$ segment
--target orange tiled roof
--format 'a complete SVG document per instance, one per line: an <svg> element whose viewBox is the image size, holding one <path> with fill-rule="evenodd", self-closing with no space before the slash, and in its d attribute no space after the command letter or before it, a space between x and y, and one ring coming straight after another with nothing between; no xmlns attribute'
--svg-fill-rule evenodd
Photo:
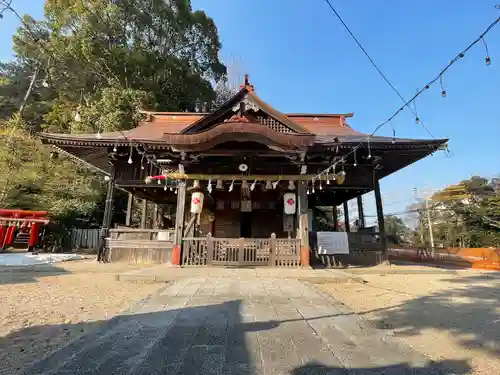
<svg viewBox="0 0 500 375"><path fill-rule="evenodd" d="M151 112L149 121L142 122L139 126L127 132L127 136L133 139L148 139L160 137L165 133L179 133L190 125L204 117L206 113L168 112ZM283 114L288 118L312 133L320 135L359 135L360 133L351 128L345 121L345 117L352 117L352 114Z"/></svg>

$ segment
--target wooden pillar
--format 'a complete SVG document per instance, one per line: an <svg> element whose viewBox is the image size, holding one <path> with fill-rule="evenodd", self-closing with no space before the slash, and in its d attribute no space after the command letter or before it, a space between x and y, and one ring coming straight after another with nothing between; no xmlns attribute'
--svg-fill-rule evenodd
<svg viewBox="0 0 500 375"><path fill-rule="evenodd" d="M383 257L384 261L388 261L388 253L387 238L385 230L385 223L383 211L382 201L380 189L379 182L378 178L374 178L374 189L376 205L377 217L380 237L383 250Z"/></svg>
<svg viewBox="0 0 500 375"><path fill-rule="evenodd" d="M338 229L338 217L337 206L333 206L332 208L333 222L333 227L334 231L337 231Z"/></svg>
<svg viewBox="0 0 500 375"><path fill-rule="evenodd" d="M310 267L310 252L309 239L308 216L308 197L306 191L306 185L303 181L298 184L298 211L297 209L299 228L298 233L301 240L300 259L301 265L304 267Z"/></svg>
<svg viewBox="0 0 500 375"><path fill-rule="evenodd" d="M142 206L141 223L141 229L146 229L147 211L147 201L148 200L144 199L142 201Z"/></svg>
<svg viewBox="0 0 500 375"><path fill-rule="evenodd" d="M164 227L164 206L162 205L158 205L157 215L158 213L157 220L157 229L163 229Z"/></svg>
<svg viewBox="0 0 500 375"><path fill-rule="evenodd" d="M108 236L111 225L113 210L113 206L115 190L115 170L114 166L111 166L112 169L110 179L108 183L108 186L102 225L101 232L100 243L97 256L97 262L105 261L104 257L105 245L105 241Z"/></svg>
<svg viewBox="0 0 500 375"><path fill-rule="evenodd" d="M128 195L128 199L126 215L126 221L125 225L127 226L131 226L132 213L133 201L133 194L129 193Z"/></svg>
<svg viewBox="0 0 500 375"><path fill-rule="evenodd" d="M181 180L178 184L177 203L176 218L174 240L174 246L172 256L172 265L181 265L181 245L184 226L184 214L185 210L186 190L186 182Z"/></svg>
<svg viewBox="0 0 500 375"><path fill-rule="evenodd" d="M152 228L150 229L158 229L158 204L156 203L155 202L153 207L152 224Z"/></svg>
<svg viewBox="0 0 500 375"><path fill-rule="evenodd" d="M349 216L348 201L345 201L343 204L344 213L345 229L346 232L350 232L350 223Z"/></svg>
<svg viewBox="0 0 500 375"><path fill-rule="evenodd" d="M366 225L364 214L364 212L362 196L361 195L357 197L357 203L358 213L359 223L360 227L364 228Z"/></svg>

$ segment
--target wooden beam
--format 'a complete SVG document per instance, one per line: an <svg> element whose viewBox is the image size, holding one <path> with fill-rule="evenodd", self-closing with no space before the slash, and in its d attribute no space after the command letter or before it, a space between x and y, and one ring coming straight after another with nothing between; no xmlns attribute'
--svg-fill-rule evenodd
<svg viewBox="0 0 500 375"><path fill-rule="evenodd" d="M181 181L178 185L177 203L176 218L174 237L174 245L172 255L172 264L177 266L181 266L182 248L182 240L184 225L184 214L186 202L186 181Z"/></svg>
<svg viewBox="0 0 500 375"><path fill-rule="evenodd" d="M348 201L344 201L343 203L344 217L345 232L350 232L350 221L349 216Z"/></svg>
<svg viewBox="0 0 500 375"><path fill-rule="evenodd" d="M133 194L129 193L128 196L127 208L126 217L126 226L130 226L131 224L132 213L133 201Z"/></svg>
<svg viewBox="0 0 500 375"><path fill-rule="evenodd" d="M298 233L301 240L300 258L302 266L306 267L310 267L310 263L309 230L313 228L308 228L308 198L306 190L307 188L306 183L298 183L297 191L298 203L298 211L297 209L299 229Z"/></svg>
<svg viewBox="0 0 500 375"><path fill-rule="evenodd" d="M105 261L104 257L105 243L111 224L112 216L113 212L113 208L115 189L115 170L113 166L110 179L108 183L108 187L103 218L103 223L102 223L100 243L98 251L97 260L98 262Z"/></svg>
<svg viewBox="0 0 500 375"><path fill-rule="evenodd" d="M382 201L379 183L379 179L375 176L374 183L374 189L376 205L378 224L380 234L384 260L387 261L388 259L388 253L387 238L385 230L385 223L383 211Z"/></svg>
<svg viewBox="0 0 500 375"><path fill-rule="evenodd" d="M141 224L141 229L146 229L147 210L147 201L148 200L144 199L142 201L142 207Z"/></svg>
<svg viewBox="0 0 500 375"><path fill-rule="evenodd" d="M177 202L176 217L175 231L174 242L175 245L181 245L182 238L184 227L184 223L186 192L186 188L187 184L184 182L180 182L178 186Z"/></svg>
<svg viewBox="0 0 500 375"><path fill-rule="evenodd" d="M359 222L361 227L364 228L366 225L364 213L363 203L362 196L360 195L355 199L357 199L357 203Z"/></svg>
<svg viewBox="0 0 500 375"><path fill-rule="evenodd" d="M334 231L337 231L338 229L338 215L337 206L333 205L335 206L332 206L333 223L333 227Z"/></svg>
<svg viewBox="0 0 500 375"><path fill-rule="evenodd" d="M158 229L158 204L156 203L154 203L153 208L153 218L152 229Z"/></svg>

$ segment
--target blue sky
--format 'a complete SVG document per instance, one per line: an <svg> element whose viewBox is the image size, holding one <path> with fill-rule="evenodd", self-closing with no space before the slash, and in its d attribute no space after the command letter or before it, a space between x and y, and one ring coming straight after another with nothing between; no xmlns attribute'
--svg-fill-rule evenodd
<svg viewBox="0 0 500 375"><path fill-rule="evenodd" d="M238 61L240 70L249 74L259 96L282 112L356 113L349 125L362 132L370 132L401 105L400 100L376 72L322 0L193 0L193 7L204 9L215 21L223 44L222 57L225 61L232 59ZM384 179L382 185L386 213L402 211L411 202L413 188L443 187L474 175L495 176L500 173L500 157L498 145L500 138L500 25L486 37L492 62L491 66L485 67L485 47L480 44L473 49L445 75L443 83L448 93L447 99L441 98L438 84L417 100L417 112L435 138L450 138L451 159L440 152ZM452 57L479 35L500 13L494 6L499 1L433 0L405 1L395 0L373 1L351 0L331 0L333 4L380 67L406 98L411 96L446 65ZM416 123L410 114L404 113L392 121L398 137L429 138L427 132ZM10 59L12 55L11 37L19 23L7 13L0 23L0 60ZM43 0L13 0L13 6L21 13L28 13L37 19L43 15ZM376 134L391 135L390 125ZM368 213L373 214L373 205L369 204Z"/></svg>

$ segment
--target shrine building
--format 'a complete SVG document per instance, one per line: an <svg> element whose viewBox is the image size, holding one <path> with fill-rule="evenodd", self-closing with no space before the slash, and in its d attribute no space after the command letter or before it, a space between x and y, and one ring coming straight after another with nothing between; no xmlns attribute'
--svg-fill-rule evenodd
<svg viewBox="0 0 500 375"><path fill-rule="evenodd" d="M145 120L132 130L93 134L40 134L43 143L54 147L54 152L67 155L103 173L109 182L102 232L103 241L98 260L115 262L170 263L181 265L286 266L307 266L314 264L357 263L367 259L377 263L387 258L387 245L379 180L445 147L447 140L428 140L375 136L359 133L346 123L354 114L281 113L259 98L246 76L244 85L232 98L210 113L166 112L144 112ZM111 223L116 188L130 193L126 223ZM333 226L320 232L311 224L313 207L332 208ZM367 229L364 217L362 195L374 191L378 225ZM130 227L132 197L143 200L143 215L140 229ZM352 199L357 200L359 218L355 229L350 221L347 202ZM146 202L154 202L154 224L148 227L146 220ZM341 229L338 225L337 207L343 205L345 226Z"/></svg>

